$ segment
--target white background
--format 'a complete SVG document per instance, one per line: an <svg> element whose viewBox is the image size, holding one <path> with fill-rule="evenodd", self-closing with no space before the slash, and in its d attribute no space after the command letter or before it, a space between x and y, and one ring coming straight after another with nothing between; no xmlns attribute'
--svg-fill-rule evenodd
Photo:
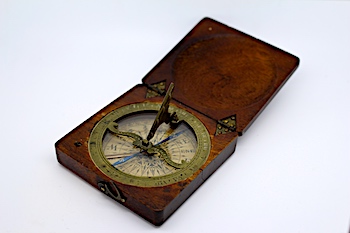
<svg viewBox="0 0 350 233"><path fill-rule="evenodd" d="M265 2L243 1L91 1L85 0L50 1L0 0L0 143L1 149L0 188L0 232L144 232L269 232L348 233L350 222L350 52L350 1L273 1ZM59 164L56 159L54 143L83 121L141 81L142 77L179 42L181 38L205 16L210 17L298 56L301 61L300 67L244 136L239 140L235 154L160 227L155 227L122 206L116 203Z"/></svg>

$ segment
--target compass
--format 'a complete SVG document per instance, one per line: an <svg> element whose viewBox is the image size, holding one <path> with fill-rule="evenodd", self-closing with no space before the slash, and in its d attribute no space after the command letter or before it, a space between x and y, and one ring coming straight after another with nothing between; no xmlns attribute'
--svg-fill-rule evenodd
<svg viewBox="0 0 350 233"><path fill-rule="evenodd" d="M205 126L192 114L180 108L173 106L169 106L170 95L174 85L172 82L162 105L155 103L139 103L127 105L117 109L111 112L99 121L92 131L89 140L89 152L92 159L98 168L108 176L124 184L135 185L145 187L153 187L169 185L188 178L204 164L208 157L210 150L210 136Z"/></svg>
<svg viewBox="0 0 350 233"><path fill-rule="evenodd" d="M153 224L160 225L170 217L182 203L206 181L235 151L238 138L244 135L249 127L277 93L296 69L300 60L293 55L246 34L209 18L204 18L142 79L142 83L136 85L96 113L55 143L57 161L109 197L131 210Z"/></svg>

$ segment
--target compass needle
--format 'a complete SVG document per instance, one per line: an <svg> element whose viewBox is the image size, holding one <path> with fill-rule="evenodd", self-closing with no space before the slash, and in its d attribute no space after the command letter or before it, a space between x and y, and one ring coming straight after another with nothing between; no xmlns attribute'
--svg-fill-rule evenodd
<svg viewBox="0 0 350 233"><path fill-rule="evenodd" d="M174 134L170 135L166 138L156 144L157 145L158 145L173 139L179 136L185 132L187 131L185 130L178 132Z"/></svg>

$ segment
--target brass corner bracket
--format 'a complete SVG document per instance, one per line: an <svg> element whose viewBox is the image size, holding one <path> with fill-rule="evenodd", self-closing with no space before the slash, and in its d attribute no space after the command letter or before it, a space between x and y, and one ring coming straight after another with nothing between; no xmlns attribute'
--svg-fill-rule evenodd
<svg viewBox="0 0 350 233"><path fill-rule="evenodd" d="M165 92L165 86L166 82L164 81L160 81L162 82L154 83L156 84L147 85L148 89L147 88L146 98L150 98L163 95Z"/></svg>
<svg viewBox="0 0 350 233"><path fill-rule="evenodd" d="M227 118L221 119L223 120L218 120L216 131L215 135L226 134L226 133L235 132L236 130L236 115L234 115Z"/></svg>

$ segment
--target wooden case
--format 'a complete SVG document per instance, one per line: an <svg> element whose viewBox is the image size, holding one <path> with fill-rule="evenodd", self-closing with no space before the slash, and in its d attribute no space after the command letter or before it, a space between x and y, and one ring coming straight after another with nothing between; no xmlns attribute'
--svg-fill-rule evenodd
<svg viewBox="0 0 350 233"><path fill-rule="evenodd" d="M118 195L124 198L116 200L155 225L160 225L203 183L234 151L238 136L242 135L283 85L297 67L299 62L298 58L277 48L206 17L194 27L143 79L142 84L137 85L84 122L61 139L55 144L58 161L66 167L95 187L116 199L111 190L115 189L107 185L114 184ZM201 120L209 132L211 140L211 149L208 159L203 166L190 177L182 181L160 187L140 187L123 184L108 177L95 166L89 155L88 146L89 137L93 128L102 117L113 110L126 105L141 102L156 102L161 103L165 88L173 81L175 86L171 103L188 111ZM110 189L108 193L100 184L105 183Z"/></svg>

